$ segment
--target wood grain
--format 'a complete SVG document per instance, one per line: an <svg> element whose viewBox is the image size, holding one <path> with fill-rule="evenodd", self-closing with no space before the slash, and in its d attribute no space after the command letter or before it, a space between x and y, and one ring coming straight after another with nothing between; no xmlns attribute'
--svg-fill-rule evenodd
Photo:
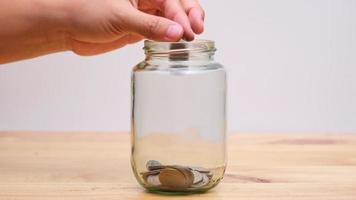
<svg viewBox="0 0 356 200"><path fill-rule="evenodd" d="M28 199L32 200L55 199L98 199L102 200L143 199L151 200L160 199L199 199L203 200L224 199L244 200L249 199L296 199L307 200L311 199L336 200L356 199L356 135L348 134L331 135L323 134L233 134L229 136L228 167L225 178L220 185L207 193L185 196L165 196L148 193L136 183L130 168L130 138L128 134L108 133L66 133L0 132L0 200L13 200Z"/></svg>

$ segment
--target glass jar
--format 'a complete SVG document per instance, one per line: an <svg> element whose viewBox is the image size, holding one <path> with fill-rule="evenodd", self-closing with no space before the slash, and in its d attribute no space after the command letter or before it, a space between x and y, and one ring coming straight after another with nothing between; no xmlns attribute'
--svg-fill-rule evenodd
<svg viewBox="0 0 356 200"><path fill-rule="evenodd" d="M222 65L214 61L213 57L215 50L214 41L202 40L196 40L192 42L158 42L146 40L144 49L146 55L146 59L134 67L132 75L132 145L131 164L137 180L146 189L156 192L180 192L185 193L206 191L216 186L223 177L226 165L226 73Z"/></svg>

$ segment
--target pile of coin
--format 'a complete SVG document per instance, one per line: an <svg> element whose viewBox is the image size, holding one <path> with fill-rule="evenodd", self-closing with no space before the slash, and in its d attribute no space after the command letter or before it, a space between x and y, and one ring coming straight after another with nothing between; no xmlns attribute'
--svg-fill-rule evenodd
<svg viewBox="0 0 356 200"><path fill-rule="evenodd" d="M155 160L149 160L146 164L147 171L141 173L143 179L149 186L162 188L174 190L176 189L200 188L209 184L212 178L212 174L210 170L200 167L191 167L176 165L163 165L159 162Z"/></svg>

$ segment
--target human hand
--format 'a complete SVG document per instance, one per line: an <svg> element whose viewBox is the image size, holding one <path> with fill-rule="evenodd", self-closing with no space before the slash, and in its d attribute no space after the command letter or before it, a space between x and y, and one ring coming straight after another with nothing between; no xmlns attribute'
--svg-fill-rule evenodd
<svg viewBox="0 0 356 200"><path fill-rule="evenodd" d="M51 53L70 50L80 55L93 55L102 53L125 46L127 44L133 43L145 38L161 41L177 41L183 38L187 40L194 40L194 34L199 34L203 32L204 26L203 20L204 16L204 12L197 0L30 0L2 0L0 4L0 64L39 56Z"/></svg>
<svg viewBox="0 0 356 200"><path fill-rule="evenodd" d="M203 32L204 26L204 12L197 0L89 0L71 0L65 7L66 13L65 22L66 44L67 48L80 55L93 55L102 53L125 46L127 44L134 43L145 38L161 41L177 41L183 38L187 40L194 40L194 34L199 34Z"/></svg>

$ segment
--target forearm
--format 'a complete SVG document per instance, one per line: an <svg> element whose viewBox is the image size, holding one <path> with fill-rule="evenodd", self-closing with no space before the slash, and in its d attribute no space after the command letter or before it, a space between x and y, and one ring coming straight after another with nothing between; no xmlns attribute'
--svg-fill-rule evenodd
<svg viewBox="0 0 356 200"><path fill-rule="evenodd" d="M65 4L66 0L61 1L43 0L0 0L0 63L10 62L22 59L30 58L50 53L55 52L68 50L67 37L67 28L66 19Z"/></svg>

